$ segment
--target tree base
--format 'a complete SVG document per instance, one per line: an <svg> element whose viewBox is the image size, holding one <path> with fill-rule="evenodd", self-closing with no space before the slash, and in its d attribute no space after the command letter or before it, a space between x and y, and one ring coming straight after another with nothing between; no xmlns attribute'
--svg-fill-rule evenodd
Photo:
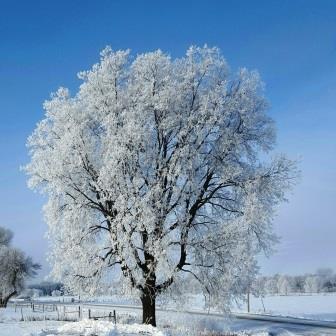
<svg viewBox="0 0 336 336"><path fill-rule="evenodd" d="M143 315L143 319L142 323L145 324L149 324L155 327L156 327L156 322L155 303L155 297L152 297L148 295L149 296L143 296L141 300L142 301Z"/></svg>

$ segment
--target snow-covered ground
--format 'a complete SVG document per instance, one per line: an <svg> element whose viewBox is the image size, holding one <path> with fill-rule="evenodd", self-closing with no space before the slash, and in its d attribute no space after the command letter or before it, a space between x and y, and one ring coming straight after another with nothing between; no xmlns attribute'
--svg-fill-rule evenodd
<svg viewBox="0 0 336 336"><path fill-rule="evenodd" d="M130 312L117 307L119 325L117 329L109 321L101 321L85 320L79 323L75 322L69 323L56 320L62 319L63 309L74 313L66 314L69 319L78 319L78 304L70 305L72 297L65 297L63 306L63 298L39 297L39 303L52 302L59 305L58 312L42 312L39 307L34 313L29 305L22 308L18 305L15 313L13 305L6 309L0 309L0 336L16 336L91 335L103 336L108 335L133 335L140 334L160 336L165 335L171 336L184 335L209 335L213 333L235 332L239 335L278 335L271 330L285 330L281 325L244 320L226 319L217 317L188 315L181 310L203 311L203 302L201 296L196 296L189 298L184 306L179 306L181 312L158 311L157 316L159 329L152 333L133 327L141 321L141 310L134 310ZM336 295L293 295L289 296L270 296L262 299L251 297L251 312L257 313L297 317L329 321L336 321ZM107 304L122 305L133 305L137 303L135 299L116 296L106 296L89 301L102 304L100 307L85 305L81 307L82 318L87 318L89 307L91 311L91 316L107 316L111 308L107 308ZM244 303L235 311L246 312L246 303ZM325 333L316 332L308 335L328 335ZM170 303L162 306L174 308L174 304ZM285 333L283 335L301 335L301 333ZM124 327L124 325L132 325L132 327ZM22 318L26 321L21 322Z"/></svg>
<svg viewBox="0 0 336 336"><path fill-rule="evenodd" d="M261 298L251 296L250 301L250 312L253 313L274 315L287 316L309 319L324 321L336 321L336 296L333 292L329 294L299 295L277 296L268 296ZM183 298L183 302L166 302L158 303L158 307L173 308L183 310L197 310L204 311L204 299L202 295L191 295L187 298ZM140 302L135 299L137 298L126 298L115 295L116 296L106 296L95 299L93 302L134 305L140 305ZM232 311L239 312L247 312L247 302L242 302L241 304L236 306Z"/></svg>
<svg viewBox="0 0 336 336"><path fill-rule="evenodd" d="M299 295L277 296L267 296L263 298L259 298L251 296L250 303L250 310L252 313L276 315L287 316L326 321L336 321L336 294L329 294ZM204 311L204 300L202 295L189 295L188 298L184 298L182 302L158 302L157 306L161 307L185 310L197 310ZM108 303L118 305L140 305L140 301L136 298L114 295L112 296L103 296L91 299L85 302ZM64 303L71 302L72 299L78 301L78 297L68 297L44 297L34 298L34 301L47 302ZM243 301L240 305L232 309L236 312L247 312L247 303Z"/></svg>
<svg viewBox="0 0 336 336"><path fill-rule="evenodd" d="M54 321L42 321L20 322L16 322L13 321L9 322L0 322L0 336L34 336L41 332L45 330L55 329L64 324L65 323Z"/></svg>
<svg viewBox="0 0 336 336"><path fill-rule="evenodd" d="M91 304L86 306L82 306L84 319L79 322L66 322L52 320L58 317L55 312L32 312L31 308L27 307L22 309L17 307L16 313L13 306L0 310L0 336L53 336L57 335L70 336L116 336L120 335L131 336L135 335L144 336L197 336L243 336L298 335L312 335L316 336L329 335L336 335L336 330L298 325L260 321L235 319L236 318L225 318L217 316L201 315L180 312L162 311L157 311L158 329L150 331L143 329L138 325L141 316L141 311L133 308L117 308L118 319L116 328L112 322L99 320L95 321L86 319L89 307L93 316L106 315L107 306L103 305L96 307ZM65 309L75 310L76 305L68 305ZM21 321L22 315L25 321Z"/></svg>
<svg viewBox="0 0 336 336"><path fill-rule="evenodd" d="M125 336L134 336L138 335L143 336L171 336L173 331L166 328L155 328L150 326L135 324L132 325L120 324L115 325L111 322L103 321L83 320L79 322L67 323L60 325L49 322L21 322L1 325L0 334L2 336L54 336L58 335L69 336L116 336L120 335ZM228 336L234 335L241 336L268 336L269 332L257 332L255 333L239 332L237 333L227 333ZM181 330L180 335L188 335ZM205 332L204 335L208 335Z"/></svg>
<svg viewBox="0 0 336 336"><path fill-rule="evenodd" d="M268 296L262 299L260 298L251 297L250 306L251 312L256 313L298 317L326 321L336 321L336 295L332 294L325 295L321 294L316 295L299 295L277 296ZM242 304L242 306L236 310L246 312L246 304Z"/></svg>
<svg viewBox="0 0 336 336"><path fill-rule="evenodd" d="M119 318L123 316L121 312L118 312L118 322L116 326L112 322L104 321L96 321L85 319L78 322L67 322L51 320L57 317L54 311L45 313L33 312L28 308L19 309L15 312L13 307L0 310L0 336L52 336L56 335L73 336L85 335L110 336L124 335L169 336L193 336L195 335L214 336L214 333L219 332L224 336L226 332L235 332L227 335L242 335L269 336L266 326L253 326L249 332L247 332L249 322L243 323L241 321L234 323L230 320L221 318L189 316L183 313L163 312L158 312L158 329L154 329L150 327L137 324L140 317L140 312L133 313L134 319ZM102 309L97 308L96 310L92 309L92 314L96 315L101 315ZM40 319L43 321L30 321L33 319ZM121 322L131 322L128 324ZM22 321L22 315L25 321ZM85 317L87 312L84 311Z"/></svg>

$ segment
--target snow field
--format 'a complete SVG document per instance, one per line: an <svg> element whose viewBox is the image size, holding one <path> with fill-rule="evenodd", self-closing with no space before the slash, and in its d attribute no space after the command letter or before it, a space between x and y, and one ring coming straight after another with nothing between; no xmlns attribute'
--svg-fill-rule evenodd
<svg viewBox="0 0 336 336"><path fill-rule="evenodd" d="M21 309L18 305L15 313L13 305L6 309L0 309L0 336L47 336L62 335L66 336L93 335L104 336L119 335L156 335L179 336L183 335L192 336L211 336L224 335L231 332L238 335L253 335L264 336L272 334L273 330L268 323L261 324L246 320L239 320L209 316L198 316L185 313L181 310L204 311L202 298L196 295L189 298L188 303L182 306L172 302L165 306L171 308L180 308L180 312L164 311L157 311L158 328L151 334L148 330L136 329L141 324L141 310L135 310L131 308L124 308L116 307L117 317L117 327L111 322L101 320L97 321L87 319L89 306L83 306L81 311L83 320L75 322L56 321L63 318L62 312L65 306L67 318L78 319L78 304L68 305L57 302L61 298L52 298L59 308L59 315L55 312L44 312L38 311L34 312L27 306ZM320 320L336 320L336 295L310 295L270 296L263 298L262 302L260 298L251 297L251 312L256 313L299 317ZM105 304L125 304L132 305L132 299L128 299L117 296L107 296L90 300L90 302L103 305L101 306L90 306L91 316L105 316L114 309ZM246 312L246 303L242 303L236 311ZM39 303L45 302L46 306L49 297L41 297ZM23 315L25 322L20 322ZM66 298L65 303L72 299Z"/></svg>
<svg viewBox="0 0 336 336"><path fill-rule="evenodd" d="M268 296L262 298L251 296L250 301L250 309L251 313L287 316L326 321L336 321L336 294L295 295L281 296L282 295ZM204 306L204 299L202 295L189 295L183 297L183 303L171 301L160 304L159 299L157 306L158 308L162 307L176 309L183 311L193 310L194 311L205 311ZM93 298L86 302L106 304L125 305L140 305L136 298L126 297L119 295L112 295ZM44 302L49 301L59 301L62 306L63 297L40 297L33 300ZM247 312L247 306L246 302L242 302L231 310L235 312ZM65 302L70 302L72 297L65 297Z"/></svg>
<svg viewBox="0 0 336 336"><path fill-rule="evenodd" d="M251 297L251 312L256 313L296 317L316 320L329 321L336 321L336 295L332 294L325 295L322 294L318 295L299 295L277 296L267 296L261 300L261 298ZM246 312L246 304L243 304L239 310Z"/></svg>
<svg viewBox="0 0 336 336"><path fill-rule="evenodd" d="M112 336L120 335L131 336L135 335L158 336L179 336L186 335L190 336L199 335L216 335L219 333L223 335L245 336L249 335L258 336L267 336L269 332L261 330L257 330L253 332L246 332L243 324L231 325L229 319L210 317L205 316L203 317L192 316L183 313L165 312L158 312L157 316L159 324L158 328L139 324L141 312L134 313L134 312L118 311L118 322L115 326L113 322L99 320L99 321L84 319L78 322L72 322L56 321L52 319L57 318L54 312L41 313L28 311L29 309L23 310L25 320L21 322L21 310L14 311L13 307L0 310L0 336L52 336L56 335L73 336L87 336L91 335L104 336ZM92 314L101 315L107 313L102 308L92 309Z"/></svg>

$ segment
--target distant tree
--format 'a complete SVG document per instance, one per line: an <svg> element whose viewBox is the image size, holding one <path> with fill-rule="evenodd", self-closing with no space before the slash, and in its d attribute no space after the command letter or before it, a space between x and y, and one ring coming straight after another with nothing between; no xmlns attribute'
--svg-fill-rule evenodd
<svg viewBox="0 0 336 336"><path fill-rule="evenodd" d="M267 161L264 154L273 148L275 141L274 123L266 114L268 106L262 92L262 84L257 73L241 69L237 75L230 74L228 66L217 48L203 48L191 47L184 58L173 60L161 50L140 55L131 61L128 50L113 52L109 47L101 53L101 61L89 71L80 73L83 83L75 97L70 97L68 89L60 88L45 105L46 115L28 141L32 161L26 168L30 178L29 185L48 194L49 200L44 209L53 246L52 259L55 267L53 273L75 292L91 293L113 277L112 269L121 271L130 289L137 291L143 307L143 322L155 325L155 304L157 296L170 288L184 282L186 274L192 274L205 292L211 294L212 303L223 308L228 307L234 296L242 292L257 272L256 255L261 251L269 252L275 240L271 225L275 208L284 198L285 191L291 187L296 175L295 164L282 156Z"/></svg>
<svg viewBox="0 0 336 336"><path fill-rule="evenodd" d="M268 278L264 276L259 276L253 281L251 289L251 293L256 297L262 297L268 294L267 284Z"/></svg>
<svg viewBox="0 0 336 336"><path fill-rule="evenodd" d="M323 283L323 287L322 288L323 292L335 292L336 290L336 278L335 275L332 279L328 280L327 281Z"/></svg>
<svg viewBox="0 0 336 336"><path fill-rule="evenodd" d="M21 290L21 294L18 297L18 298L23 297L29 297L33 298L36 297L40 297L44 295L43 291L39 289L34 288L30 288L28 287L22 291Z"/></svg>
<svg viewBox="0 0 336 336"><path fill-rule="evenodd" d="M260 277L254 281L256 287L262 288L263 286L265 294L279 294L286 295L289 293L305 293L328 292L336 292L336 275L331 268L321 268L316 271L315 274L311 274L299 275L292 276L280 274L276 274L272 276L268 276Z"/></svg>
<svg viewBox="0 0 336 336"><path fill-rule="evenodd" d="M51 296L55 297L63 295L63 293L59 290L53 290L51 294Z"/></svg>
<svg viewBox="0 0 336 336"><path fill-rule="evenodd" d="M277 284L277 280L273 277L268 277L266 281L265 282L266 293L269 294L277 294L278 292Z"/></svg>
<svg viewBox="0 0 336 336"><path fill-rule="evenodd" d="M305 293L317 293L319 290L319 280L317 276L312 275L308 275L305 280L304 289L305 289Z"/></svg>
<svg viewBox="0 0 336 336"><path fill-rule="evenodd" d="M334 271L330 268L319 268L315 273L319 281L319 286L321 290L326 291L330 291L330 289L332 286L333 281L335 278Z"/></svg>
<svg viewBox="0 0 336 336"><path fill-rule="evenodd" d="M11 231L0 227L0 307L6 307L9 299L18 294L24 287L25 279L34 276L40 267L38 264L34 263L30 257L26 257L24 253L18 249L13 247L10 245L13 235Z"/></svg>
<svg viewBox="0 0 336 336"><path fill-rule="evenodd" d="M56 290L62 291L64 286L63 284L59 282L43 281L39 283L37 283L31 284L27 287L33 289L38 289L42 291L43 293L43 295L50 296L51 296L53 291Z"/></svg>
<svg viewBox="0 0 336 336"><path fill-rule="evenodd" d="M8 246L10 243L13 237L13 233L8 229L6 229L2 227L0 227L0 246Z"/></svg>
<svg viewBox="0 0 336 336"><path fill-rule="evenodd" d="M285 275L280 275L278 278L277 285L278 293L282 295L288 295L289 292L291 292L291 286L290 277L289 277Z"/></svg>
<svg viewBox="0 0 336 336"><path fill-rule="evenodd" d="M305 276L301 275L297 276L293 276L292 279L293 292L298 293L304 293Z"/></svg>

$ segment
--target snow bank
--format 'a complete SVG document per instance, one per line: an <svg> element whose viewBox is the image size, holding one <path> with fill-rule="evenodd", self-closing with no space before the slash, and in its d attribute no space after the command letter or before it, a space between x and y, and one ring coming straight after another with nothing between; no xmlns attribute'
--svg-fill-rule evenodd
<svg viewBox="0 0 336 336"><path fill-rule="evenodd" d="M166 336L163 332L158 329L148 325L144 325L134 324L130 325L118 324L115 325L114 323L105 321L83 320L79 322L69 323L65 324L55 330L45 330L35 335L38 336L52 336L56 335L77 336L85 336L93 335L106 336L116 336L120 335L127 336L143 335L150 336Z"/></svg>
<svg viewBox="0 0 336 336"><path fill-rule="evenodd" d="M105 321L83 320L79 322L69 323L60 326L55 330L44 330L36 334L31 334L31 336L55 336L59 335L68 336L120 336L166 336L174 334L170 329L163 331L157 328L148 325L134 324L130 325L124 324L116 324ZM253 333L244 331L233 334L239 336L269 336L269 332L261 332ZM213 336L220 335L217 333L205 331L197 334L207 336ZM182 332L178 335L186 335L189 333ZM220 334L225 335L225 332ZM230 332L229 335L233 335Z"/></svg>

